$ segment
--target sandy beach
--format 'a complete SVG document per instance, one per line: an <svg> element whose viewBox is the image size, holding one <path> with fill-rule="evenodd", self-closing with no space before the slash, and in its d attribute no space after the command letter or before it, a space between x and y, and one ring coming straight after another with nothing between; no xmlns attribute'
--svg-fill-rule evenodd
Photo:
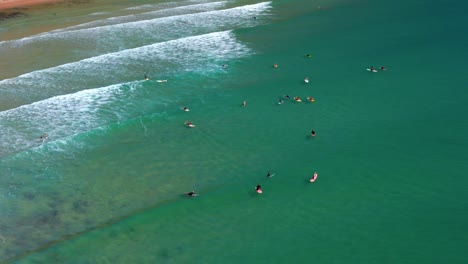
<svg viewBox="0 0 468 264"><path fill-rule="evenodd" d="M33 6L46 3L49 3L60 2L64 0L1 0L0 6L0 10L4 10L9 9L20 7Z"/></svg>

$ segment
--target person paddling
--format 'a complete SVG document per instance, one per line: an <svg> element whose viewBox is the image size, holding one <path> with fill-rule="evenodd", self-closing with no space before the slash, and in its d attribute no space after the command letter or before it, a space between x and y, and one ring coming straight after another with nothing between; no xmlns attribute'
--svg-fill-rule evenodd
<svg viewBox="0 0 468 264"><path fill-rule="evenodd" d="M314 182L317 178L318 177L318 173L316 171L310 179L310 182Z"/></svg>
<svg viewBox="0 0 468 264"><path fill-rule="evenodd" d="M261 194L262 192L261 186L259 185L257 185L255 189L257 193Z"/></svg>
<svg viewBox="0 0 468 264"><path fill-rule="evenodd" d="M191 191L191 192L186 193L187 196L194 197L198 195L195 191Z"/></svg>

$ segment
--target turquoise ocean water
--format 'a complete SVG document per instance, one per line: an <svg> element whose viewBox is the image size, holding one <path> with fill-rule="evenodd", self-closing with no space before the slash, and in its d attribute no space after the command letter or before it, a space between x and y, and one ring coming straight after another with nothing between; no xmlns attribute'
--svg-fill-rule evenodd
<svg viewBox="0 0 468 264"><path fill-rule="evenodd" d="M467 86L468 30L467 4L461 1L313 1L285 0L262 1L246 0L216 1L195 0L166 2L104 0L77 6L58 6L32 12L28 17L0 22L0 263L290 263L466 263L468 258L468 180L466 176L468 152ZM289 100L276 104L285 95L302 97L302 104ZM389 70L370 73L365 68L384 66ZM182 194L195 189L200 195L190 199ZM307 181L316 170L320 176L314 184ZM264 194L257 195L253 188L261 183ZM197 126L191 130L183 125L187 119ZM50 136L44 141L38 139L44 132ZM304 99L310 95L317 100L311 103ZM267 180L268 170L276 175ZM142 80L146 71L151 80ZM308 136L313 128L318 136ZM188 105L189 113L179 109ZM307 75L311 83L303 83Z"/></svg>

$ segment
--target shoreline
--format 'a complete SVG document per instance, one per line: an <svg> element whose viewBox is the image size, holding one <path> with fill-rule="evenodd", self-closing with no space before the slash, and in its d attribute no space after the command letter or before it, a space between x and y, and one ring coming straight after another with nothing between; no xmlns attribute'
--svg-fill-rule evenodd
<svg viewBox="0 0 468 264"><path fill-rule="evenodd" d="M28 7L35 6L43 4L54 3L63 2L63 0L0 0L0 11L11 10L11 9Z"/></svg>

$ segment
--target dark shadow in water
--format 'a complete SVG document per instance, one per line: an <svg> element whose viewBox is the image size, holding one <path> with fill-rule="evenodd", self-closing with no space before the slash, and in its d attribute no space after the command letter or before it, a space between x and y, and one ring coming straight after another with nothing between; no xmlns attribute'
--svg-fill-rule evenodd
<svg viewBox="0 0 468 264"><path fill-rule="evenodd" d="M90 232L108 227L131 217L154 209L160 206L174 202L182 198L193 199L197 197L191 197L184 194L180 194L173 198L164 201L158 202L151 206L135 210L125 215L111 219L106 222L100 223L96 223L90 219L86 219L85 222L89 227L81 231L74 233L65 235L58 239L41 245L31 250L24 251L18 254L15 252L13 253L14 257L4 260L5 263L11 263L40 251L42 251L53 246L78 237L82 235ZM55 192L48 195L53 200L49 204L50 210L46 213L39 215L36 224L36 228L39 228L45 224L50 226L57 227L61 223L59 210L56 210L63 201ZM79 210L83 210L90 204L86 201L82 200L76 200L73 204ZM219 184L203 190L205 193L220 188ZM19 226L25 225L30 223L30 221L26 221L24 222L17 222L16 225ZM256 195L255 190L252 190L252 195ZM131 229L126 231L134 232L135 231Z"/></svg>
<svg viewBox="0 0 468 264"><path fill-rule="evenodd" d="M28 16L27 14L22 12L16 11L17 10L15 7L14 11L10 11L0 12L0 22L2 22L4 20L15 18L23 18Z"/></svg>

